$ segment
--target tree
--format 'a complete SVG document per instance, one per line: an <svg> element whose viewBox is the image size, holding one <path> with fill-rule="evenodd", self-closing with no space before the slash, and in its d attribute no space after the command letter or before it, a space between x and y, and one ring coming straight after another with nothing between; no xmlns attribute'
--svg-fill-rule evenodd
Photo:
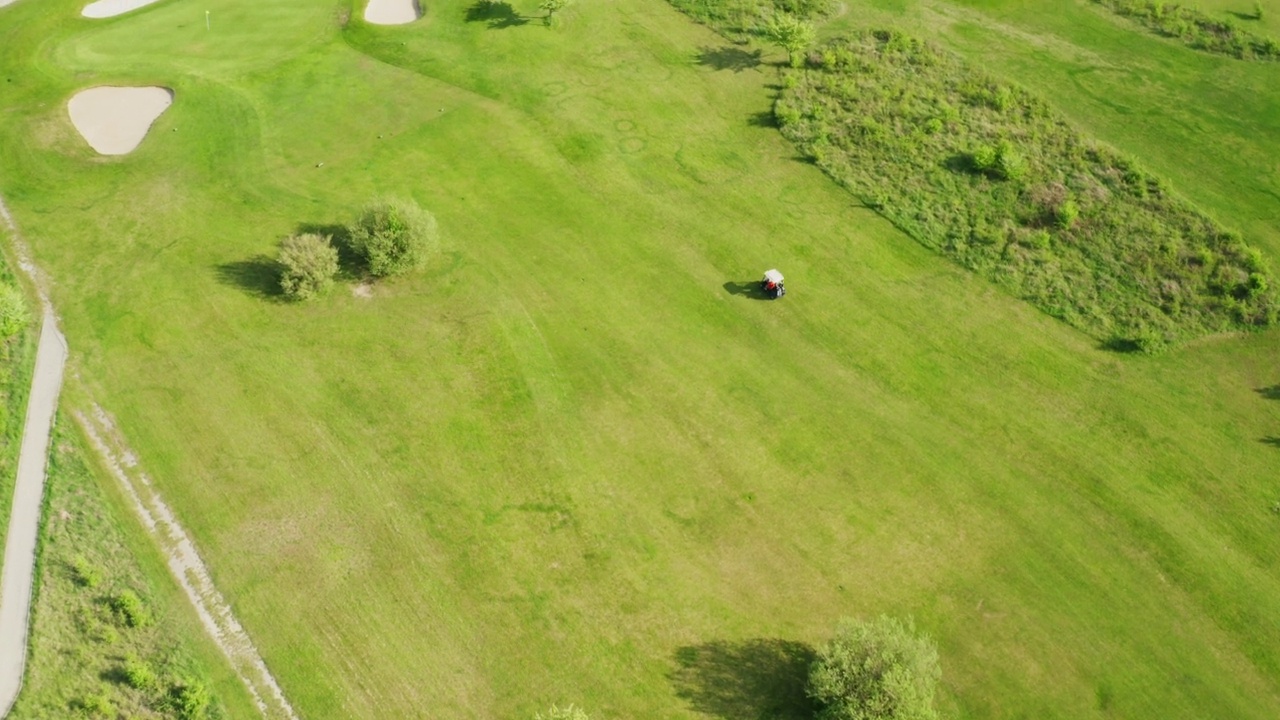
<svg viewBox="0 0 1280 720"><path fill-rule="evenodd" d="M350 228L350 242L352 249L366 260L370 274L379 277L400 274L419 267L439 248L438 229L434 216L411 201L399 200L384 200L367 206L355 223Z"/></svg>
<svg viewBox="0 0 1280 720"><path fill-rule="evenodd" d="M331 243L329 237L309 233L288 236L282 243L278 260L281 268L280 286L286 297L298 300L307 300L322 294L332 287L334 277L338 271L338 253Z"/></svg>
<svg viewBox="0 0 1280 720"><path fill-rule="evenodd" d="M790 64L794 67L799 67L802 61L803 53L813 44L815 37L815 31L811 24L785 12L776 12L765 24L763 28L763 34L767 41L783 49L788 53Z"/></svg>
<svg viewBox="0 0 1280 720"><path fill-rule="evenodd" d="M941 675L936 647L928 638L916 636L912 623L882 616L871 622L842 620L834 637L821 649L810 671L808 693L821 706L818 720L936 720L937 714L933 707L934 692Z"/></svg>
<svg viewBox="0 0 1280 720"><path fill-rule="evenodd" d="M553 705L546 713L537 713L534 720L590 720L586 712L571 704L565 707Z"/></svg>
<svg viewBox="0 0 1280 720"><path fill-rule="evenodd" d="M542 0L539 5L538 8L546 13L546 20L549 25L551 19L556 12L561 10L568 4L568 0Z"/></svg>

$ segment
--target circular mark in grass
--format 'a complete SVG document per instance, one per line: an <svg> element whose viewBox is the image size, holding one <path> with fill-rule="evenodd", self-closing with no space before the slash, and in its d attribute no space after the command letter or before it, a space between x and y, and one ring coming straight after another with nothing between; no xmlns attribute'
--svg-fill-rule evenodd
<svg viewBox="0 0 1280 720"><path fill-rule="evenodd" d="M632 138L625 138L618 143L619 150L624 154L635 154L644 150L648 143L642 138L630 137Z"/></svg>
<svg viewBox="0 0 1280 720"><path fill-rule="evenodd" d="M623 119L615 121L614 125L616 130L619 132L628 133L633 132L636 128L636 124L629 120Z"/></svg>
<svg viewBox="0 0 1280 720"><path fill-rule="evenodd" d="M561 95L567 91L568 87L567 83L558 81L554 81L545 84L543 87L548 96L553 97Z"/></svg>
<svg viewBox="0 0 1280 720"><path fill-rule="evenodd" d="M712 185L722 184L736 179L746 174L750 168L749 162L733 150L713 141L698 140L684 144L676 153L674 159L684 173L700 183Z"/></svg>

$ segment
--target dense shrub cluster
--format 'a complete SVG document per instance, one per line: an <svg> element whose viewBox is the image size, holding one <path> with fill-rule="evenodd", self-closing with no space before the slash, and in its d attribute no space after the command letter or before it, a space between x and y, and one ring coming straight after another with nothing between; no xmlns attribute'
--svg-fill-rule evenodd
<svg viewBox="0 0 1280 720"><path fill-rule="evenodd" d="M303 233L289 236L282 242L278 259L281 271L280 284L284 296L297 300L308 300L327 292L332 286L339 269L338 250L332 245L330 237L311 233Z"/></svg>
<svg viewBox="0 0 1280 720"><path fill-rule="evenodd" d="M1175 38L1196 49L1226 55L1240 59L1280 60L1280 42L1248 32L1230 18L1216 18L1199 9L1178 4L1149 0L1095 0L1120 15L1130 18L1164 36ZM1255 16L1261 20L1261 5L1255 5Z"/></svg>
<svg viewBox="0 0 1280 720"><path fill-rule="evenodd" d="M437 223L434 216L411 201L390 199L368 205L349 229L351 248L367 262L370 274L379 277L400 274L421 266L428 258L439 250L439 239Z"/></svg>
<svg viewBox="0 0 1280 720"><path fill-rule="evenodd" d="M816 20L830 15L836 8L836 0L670 0L672 5L697 21L707 25L731 38L739 40L765 36L767 28L781 14L800 20Z"/></svg>
<svg viewBox="0 0 1280 720"><path fill-rule="evenodd" d="M25 299L21 291L15 287L8 285L0 285L0 340L11 338L22 330L32 319L27 307Z"/></svg>
<svg viewBox="0 0 1280 720"><path fill-rule="evenodd" d="M932 703L941 674L938 651L932 641L916 634L913 624L884 616L868 622L843 620L833 638L820 649L810 671L807 693L818 703L817 720L935 720L939 717Z"/></svg>
<svg viewBox="0 0 1280 720"><path fill-rule="evenodd" d="M1116 152L1089 141L1055 115L1047 103L1018 88L991 79L946 52L896 32L879 31L838 39L809 54L804 68L788 72L774 111L783 132L830 175L918 240L1094 336L1151 351L1177 340L1228 329L1274 323L1280 306L1261 254L1171 193L1167 184Z"/></svg>

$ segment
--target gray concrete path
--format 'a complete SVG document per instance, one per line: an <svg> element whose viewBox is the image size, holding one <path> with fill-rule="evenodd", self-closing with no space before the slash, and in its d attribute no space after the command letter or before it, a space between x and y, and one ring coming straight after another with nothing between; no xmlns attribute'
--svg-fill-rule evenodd
<svg viewBox="0 0 1280 720"><path fill-rule="evenodd" d="M42 501L51 433L67 355L67 347L53 314L46 310L43 318L17 469L17 475L0 579L0 718L8 714L21 688L28 645L27 641L37 539L41 517Z"/></svg>

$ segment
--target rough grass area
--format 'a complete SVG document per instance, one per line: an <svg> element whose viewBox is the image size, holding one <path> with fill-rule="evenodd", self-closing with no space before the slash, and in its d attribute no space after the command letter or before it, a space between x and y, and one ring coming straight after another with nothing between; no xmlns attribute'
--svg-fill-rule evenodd
<svg viewBox="0 0 1280 720"><path fill-rule="evenodd" d="M81 457L82 449L65 432L56 430L46 491L45 517L41 533L37 598L33 610L29 659L24 686L10 719L71 717L213 719L227 716L183 638L195 630L177 610L169 608L127 545L122 530Z"/></svg>
<svg viewBox="0 0 1280 720"><path fill-rule="evenodd" d="M1215 17L1196 7L1149 0L1094 0L1120 15L1131 19L1164 36L1178 39L1190 47L1203 51L1225 55L1243 60L1280 60L1280 42L1272 38L1259 35L1244 29L1236 19ZM1258 5L1258 16L1252 19L1261 20L1261 9Z"/></svg>
<svg viewBox="0 0 1280 720"><path fill-rule="evenodd" d="M1059 118L1046 102L1020 88L992 79L940 48L893 31L874 31L834 40L809 56L807 67L788 73L774 111L784 133L829 174L922 243L1009 289L1051 314L1098 337L1147 350L1208 333L1273 324L1278 312L1273 281L1260 253L1173 194L1168 185L1118 153L1085 137Z"/></svg>
<svg viewBox="0 0 1280 720"><path fill-rule="evenodd" d="M760 35L766 22L778 12L787 13L799 18L813 20L829 16L837 9L836 0L669 0L672 5L692 18L715 29L731 39L743 40Z"/></svg>
<svg viewBox="0 0 1280 720"><path fill-rule="evenodd" d="M26 401L29 391L31 367L39 328L37 322L29 322L21 331L7 339L0 338L0 477L5 478L0 484L0 538L4 538L7 532L16 472L17 458L25 416ZM0 285L15 287L16 281L7 265L0 260ZM0 229L0 241L7 241L4 231Z"/></svg>

